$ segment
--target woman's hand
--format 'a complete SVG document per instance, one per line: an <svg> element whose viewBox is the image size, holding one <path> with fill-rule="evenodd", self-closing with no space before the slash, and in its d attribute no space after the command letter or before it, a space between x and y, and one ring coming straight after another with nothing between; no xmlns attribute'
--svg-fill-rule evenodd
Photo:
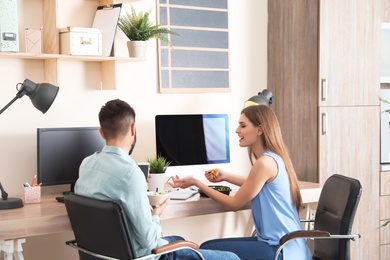
<svg viewBox="0 0 390 260"><path fill-rule="evenodd" d="M171 177L171 181L169 183L170 186L174 188L187 188L191 186L195 185L196 179L190 176L184 178L180 178L180 177L176 175Z"/></svg>
<svg viewBox="0 0 390 260"><path fill-rule="evenodd" d="M209 181L214 183L224 181L226 178L226 173L220 169L213 169L205 171L205 176L207 179Z"/></svg>

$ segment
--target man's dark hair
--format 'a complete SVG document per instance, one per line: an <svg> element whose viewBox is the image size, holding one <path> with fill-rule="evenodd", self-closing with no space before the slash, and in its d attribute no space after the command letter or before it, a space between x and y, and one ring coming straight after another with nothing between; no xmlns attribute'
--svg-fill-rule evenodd
<svg viewBox="0 0 390 260"><path fill-rule="evenodd" d="M107 102L101 109L99 113L99 122L106 140L108 140L122 136L125 136L128 132L130 126L135 120L135 112L133 108L129 104L124 101L116 99Z"/></svg>

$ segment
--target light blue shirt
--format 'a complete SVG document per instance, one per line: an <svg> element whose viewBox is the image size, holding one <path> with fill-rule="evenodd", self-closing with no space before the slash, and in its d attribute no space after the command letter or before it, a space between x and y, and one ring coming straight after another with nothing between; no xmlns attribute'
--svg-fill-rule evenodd
<svg viewBox="0 0 390 260"><path fill-rule="evenodd" d="M257 196L251 201L252 213L259 241L263 241L271 245L279 245L280 238L287 233L302 229L296 207L292 200L290 192L289 179L283 160L276 154L268 150L264 152L263 156L270 156L276 161L278 168L278 172L276 177L272 182L265 184ZM297 239L290 242L283 248L283 256L284 260L291 259L311 259L311 254L307 245L304 239Z"/></svg>
<svg viewBox="0 0 390 260"><path fill-rule="evenodd" d="M161 238L162 231L159 216L152 216L149 202L147 196L147 185L144 174L132 158L121 149L115 146L104 146L101 152L97 152L83 160L79 172L79 178L75 185L75 193L89 197L105 200L110 200L118 202L122 207L125 213L132 238L134 248L138 256L142 256L150 253L152 249L168 243L167 241Z"/></svg>

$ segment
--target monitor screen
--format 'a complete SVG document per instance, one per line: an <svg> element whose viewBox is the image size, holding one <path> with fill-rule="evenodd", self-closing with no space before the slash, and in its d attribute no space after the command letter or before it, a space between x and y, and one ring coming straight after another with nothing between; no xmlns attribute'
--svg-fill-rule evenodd
<svg viewBox="0 0 390 260"><path fill-rule="evenodd" d="M156 147L157 155L161 155L171 162L171 166L188 165L209 164L230 163L230 153L228 127L228 116L225 114L180 114L176 115L157 115L155 118L156 142Z"/></svg>
<svg viewBox="0 0 390 260"><path fill-rule="evenodd" d="M97 151L101 151L105 143L104 139L100 136L98 127L74 127L70 128L37 128L37 151L38 183L42 183L43 186L66 184L71 184L71 189L73 192L73 187L78 177L79 167L83 159Z"/></svg>

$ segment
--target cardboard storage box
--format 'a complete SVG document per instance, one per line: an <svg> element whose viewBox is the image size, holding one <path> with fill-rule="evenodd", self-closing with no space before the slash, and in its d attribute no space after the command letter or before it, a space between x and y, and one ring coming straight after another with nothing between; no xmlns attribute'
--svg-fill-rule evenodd
<svg viewBox="0 0 390 260"><path fill-rule="evenodd" d="M18 28L18 24L17 7L16 0L0 0L0 51L11 52L19 52Z"/></svg>
<svg viewBox="0 0 390 260"><path fill-rule="evenodd" d="M94 28L70 27L60 29L60 53L70 55L85 55L102 56L102 32L100 29Z"/></svg>

